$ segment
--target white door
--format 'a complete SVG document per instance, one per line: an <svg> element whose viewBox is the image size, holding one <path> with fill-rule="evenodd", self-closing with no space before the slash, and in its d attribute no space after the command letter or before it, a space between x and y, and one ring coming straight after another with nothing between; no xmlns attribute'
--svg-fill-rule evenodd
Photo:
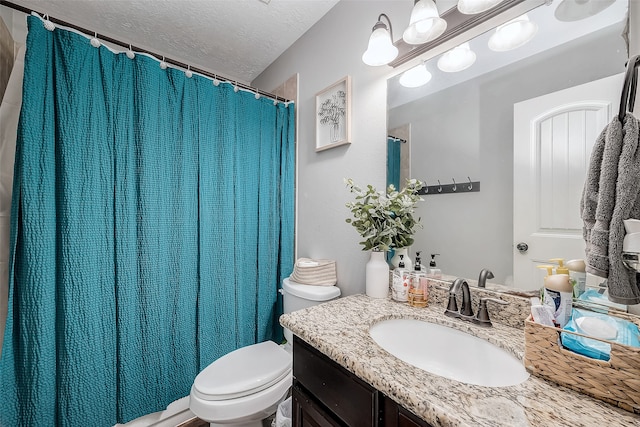
<svg viewBox="0 0 640 427"><path fill-rule="evenodd" d="M592 147L601 131L617 113L624 74L609 77L514 104L514 286L523 289L536 289L541 287L545 273L535 267L541 264L549 264L549 258L577 259L585 256L579 205Z"/></svg>

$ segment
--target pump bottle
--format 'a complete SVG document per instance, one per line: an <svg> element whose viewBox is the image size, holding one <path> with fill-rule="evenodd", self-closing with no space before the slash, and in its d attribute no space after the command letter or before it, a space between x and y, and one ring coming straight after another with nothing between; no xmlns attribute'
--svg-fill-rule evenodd
<svg viewBox="0 0 640 427"><path fill-rule="evenodd" d="M560 328L564 327L570 319L572 310L573 289L568 274L564 273L556 274L552 274L553 270L553 266L549 265L540 265L538 268L547 270L547 275L544 279L544 283L542 293L542 303L552 308L556 322ZM561 267L559 271L563 271Z"/></svg>
<svg viewBox="0 0 640 427"><path fill-rule="evenodd" d="M392 279L392 299L398 301L403 302L407 302L408 286L408 273L405 269L404 259L404 255L399 255L400 259L398 267L393 270Z"/></svg>
<svg viewBox="0 0 640 427"><path fill-rule="evenodd" d="M441 270L436 266L435 256L440 254L431 254L431 260L429 265L429 269L427 271L427 277L436 279L440 279L442 276Z"/></svg>

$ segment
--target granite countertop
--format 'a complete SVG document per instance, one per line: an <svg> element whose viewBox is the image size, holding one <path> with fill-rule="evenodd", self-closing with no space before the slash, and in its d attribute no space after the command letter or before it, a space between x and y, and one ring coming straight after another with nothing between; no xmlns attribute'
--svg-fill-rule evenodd
<svg viewBox="0 0 640 427"><path fill-rule="evenodd" d="M579 427L640 425L640 417L616 407L533 376L520 385L505 387L481 387L447 379L416 368L392 356L376 344L368 334L370 326L382 320L393 318L415 318L449 326L491 341L522 360L524 353L524 330L494 323L494 328L483 328L470 323L444 316L444 305L431 302L428 308L416 308L387 299L374 299L364 295L353 295L280 316L280 323L324 354L429 423L435 426L510 426L556 426Z"/></svg>

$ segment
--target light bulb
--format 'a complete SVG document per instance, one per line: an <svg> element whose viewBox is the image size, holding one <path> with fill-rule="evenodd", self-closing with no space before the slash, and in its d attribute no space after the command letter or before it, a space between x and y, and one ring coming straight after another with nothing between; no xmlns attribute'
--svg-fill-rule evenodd
<svg viewBox="0 0 640 427"><path fill-rule="evenodd" d="M422 63L404 72L400 78L399 83L403 86L409 88L413 88L422 86L427 83L431 80L432 76L426 68L425 64Z"/></svg>

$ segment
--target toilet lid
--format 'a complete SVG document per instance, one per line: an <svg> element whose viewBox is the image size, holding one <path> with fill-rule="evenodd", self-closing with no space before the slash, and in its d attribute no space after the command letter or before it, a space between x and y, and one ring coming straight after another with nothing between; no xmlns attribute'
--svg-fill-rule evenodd
<svg viewBox="0 0 640 427"><path fill-rule="evenodd" d="M284 278L282 287L286 293L311 301L328 301L340 296L341 292L337 286L321 286L300 284L292 281L288 278Z"/></svg>
<svg viewBox="0 0 640 427"><path fill-rule="evenodd" d="M292 365L292 355L272 341L265 342L238 349L218 359L205 368L195 379L193 386L195 391L201 399L210 400L224 400L237 398L256 393L273 385L288 375Z"/></svg>

